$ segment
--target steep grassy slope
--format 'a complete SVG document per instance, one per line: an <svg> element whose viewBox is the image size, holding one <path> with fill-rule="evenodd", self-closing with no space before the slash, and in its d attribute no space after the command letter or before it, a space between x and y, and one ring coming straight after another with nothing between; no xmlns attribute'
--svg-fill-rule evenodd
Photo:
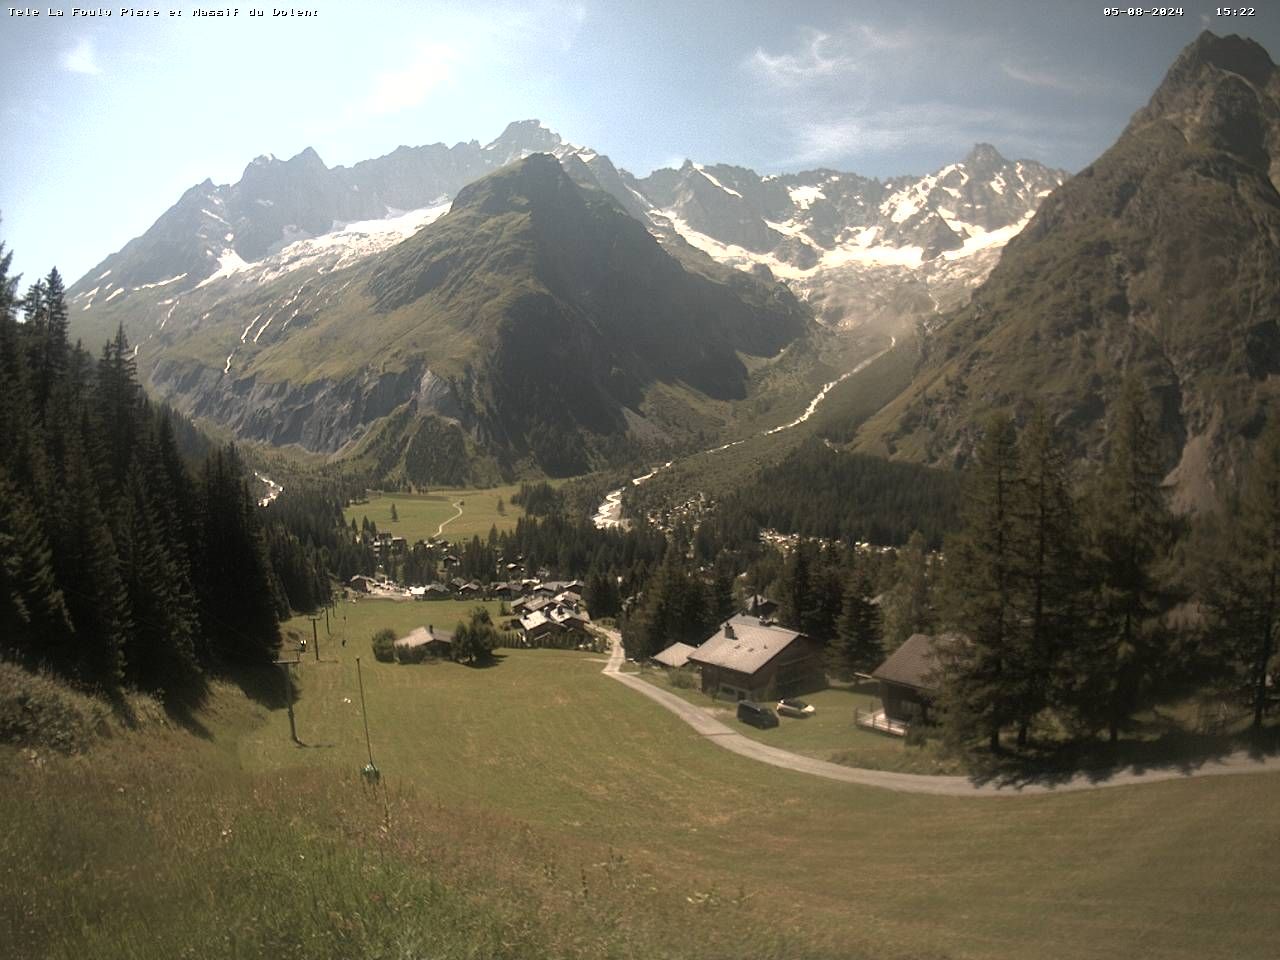
<svg viewBox="0 0 1280 960"><path fill-rule="evenodd" d="M1280 872L1272 851L1280 830L1273 775L1225 777L1068 795L964 800L912 796L824 781L768 767L716 748L649 701L600 675L600 657L559 651L513 651L489 670L444 664L410 667L370 662L365 639L324 650L340 662L301 663L297 724L305 749L292 745L284 712L253 707L225 688L200 718L204 733L170 732L114 741L87 757L42 757L42 767L6 751L0 811L10 829L0 832L0 929L18 957L292 956L759 957L1107 958L1121 956L1206 960L1268 957L1280 930L1270 903ZM388 794L366 792L356 773L367 760L353 659L361 653L375 759L383 771ZM361 637L381 622L378 601L360 602Z"/></svg>
<svg viewBox="0 0 1280 960"><path fill-rule="evenodd" d="M998 409L1025 415L1034 400L1043 400L1079 456L1098 455L1106 403L1127 371L1141 374L1158 404L1164 457L1185 505L1210 502L1216 484L1230 478L1243 443L1259 429L1264 412L1280 392L1280 74L1260 46L1237 37L1218 38L1206 32L1180 55L1160 89L1110 150L1048 198L1028 228L1008 245L1000 263L969 304L947 315L939 332L924 341L919 369L911 387L864 426L856 446L864 451L936 463L964 463L987 412Z"/></svg>

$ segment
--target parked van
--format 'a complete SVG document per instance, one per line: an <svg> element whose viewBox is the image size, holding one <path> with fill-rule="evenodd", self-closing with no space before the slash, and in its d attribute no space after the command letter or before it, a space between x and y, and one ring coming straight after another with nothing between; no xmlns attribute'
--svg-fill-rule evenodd
<svg viewBox="0 0 1280 960"><path fill-rule="evenodd" d="M779 719L773 710L765 705L745 700L738 703L737 712L737 717L740 721L757 727L761 729L767 729L779 726Z"/></svg>

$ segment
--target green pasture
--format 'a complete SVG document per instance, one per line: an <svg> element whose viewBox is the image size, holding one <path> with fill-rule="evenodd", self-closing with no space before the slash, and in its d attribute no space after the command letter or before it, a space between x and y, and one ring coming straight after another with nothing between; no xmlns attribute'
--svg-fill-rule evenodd
<svg viewBox="0 0 1280 960"><path fill-rule="evenodd" d="M514 529L517 519L524 515L524 510L511 504L511 496L520 490L519 484L480 489L476 488L438 489L426 494L388 493L371 493L366 503L355 503L345 507L344 516L348 525L354 520L358 526L364 517L375 523L379 531L405 537L410 543L436 536L440 525L445 524L440 535L454 541L479 535L483 540L494 526L500 531ZM391 504L396 506L398 521L391 520ZM500 498L505 510L500 514L497 509ZM456 506L460 501L462 512L460 517Z"/></svg>
<svg viewBox="0 0 1280 960"><path fill-rule="evenodd" d="M347 606L350 639L296 665L298 747L279 704L258 705L223 687L189 724L115 737L87 756L39 758L0 748L11 774L0 781L1 934L17 956L644 957L1152 958L1245 960L1275 956L1280 923L1273 901L1280 874L1280 780L1269 774L1195 779L1056 796L937 798L831 782L763 765L718 748L651 701L602 675L603 656L551 650L502 650L492 667L374 662L366 638L379 626L416 626L427 604L364 600ZM373 756L383 775L380 789L362 787L358 772L367 761L355 656L360 656ZM785 720L778 739L796 749L827 750L824 727ZM839 690L812 698L834 716ZM255 680L257 693L280 688L275 673ZM305 617L285 629L311 630Z"/></svg>

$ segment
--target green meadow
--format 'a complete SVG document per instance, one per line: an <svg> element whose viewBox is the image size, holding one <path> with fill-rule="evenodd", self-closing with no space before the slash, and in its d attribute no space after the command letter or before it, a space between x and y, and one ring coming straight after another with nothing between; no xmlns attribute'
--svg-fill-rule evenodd
<svg viewBox="0 0 1280 960"><path fill-rule="evenodd" d="M439 535L454 541L479 535L483 540L494 526L500 531L514 529L517 519L524 516L524 510L511 504L511 496L519 492L519 483L491 488L469 488L441 489L425 494L371 492L367 502L351 504L345 509L344 516L348 525L354 520L358 525L365 516L377 525L379 531L405 537L411 543ZM398 520L391 519L391 506L395 504ZM503 506L501 513L497 507L500 499Z"/></svg>
<svg viewBox="0 0 1280 960"><path fill-rule="evenodd" d="M365 600L347 606L350 637L296 666L298 746L291 742L285 712L222 686L187 727L148 724L74 757L3 750L10 774L0 783L1 933L22 957L701 957L1220 958L1273 958L1280 926L1273 895L1280 878L1280 781L1268 774L1195 779L1056 796L934 798L831 782L766 766L717 748L660 707L601 674L602 656L553 650L502 650L492 667L374 662L367 637L379 625L406 627L426 604ZM360 709L361 675L380 788L362 785L358 771L369 760ZM258 693L280 688L273 674L256 679ZM304 617L286 628L311 631Z"/></svg>

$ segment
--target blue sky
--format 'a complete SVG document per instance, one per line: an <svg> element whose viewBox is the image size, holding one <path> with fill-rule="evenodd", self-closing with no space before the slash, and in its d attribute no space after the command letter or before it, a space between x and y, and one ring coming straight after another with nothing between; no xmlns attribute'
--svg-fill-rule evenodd
<svg viewBox="0 0 1280 960"><path fill-rule="evenodd" d="M1280 56L1280 24L1262 8L1247 22L1218 19L1213 5L1185 6L1182 18L1106 18L1102 1L918 3L806 2L615 2L556 0L346 4L313 0L316 18L252 18L246 5L235 18L195 18L193 5L161 5L159 18L99 17L15 17L0 7L0 232L26 282L57 264L70 282L144 230L188 187L207 178L232 183L254 156L269 152L285 158L313 145L330 167L381 155L403 144L493 139L509 120L537 117L572 142L593 146L636 174L684 160L731 162L769 173L824 166L876 176L926 172L960 157L980 139L1008 154L1078 170L1108 146L1154 89L1177 52L1202 29L1245 33Z"/></svg>

